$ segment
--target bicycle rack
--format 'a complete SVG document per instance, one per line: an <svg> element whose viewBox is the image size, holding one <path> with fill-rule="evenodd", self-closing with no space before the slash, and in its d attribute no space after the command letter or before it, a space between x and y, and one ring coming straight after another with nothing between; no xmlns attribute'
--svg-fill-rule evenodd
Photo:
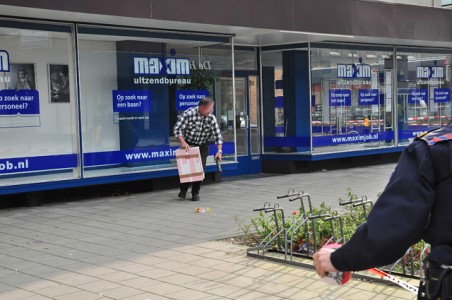
<svg viewBox="0 0 452 300"><path fill-rule="evenodd" d="M275 227L262 241L256 248L258 251L263 250L263 255L265 255L265 250L268 249L270 244L276 239L278 239L277 245L279 250L281 250L281 234L284 233L284 237L286 231L285 222L284 209L280 208L279 203L275 203L272 208L270 202L265 202L263 208L253 209L253 211L263 211L266 213L273 213L274 223L275 221ZM278 219L278 211L280 212L282 223L282 229L280 230ZM286 242L283 244L286 245ZM269 247L272 248L274 247Z"/></svg>
<svg viewBox="0 0 452 300"><path fill-rule="evenodd" d="M310 238L309 225L308 227L309 216L312 216L312 205L310 195L306 193L302 190L300 190L295 198L289 199L289 202L294 202L292 201L300 200L300 206L299 210L302 212L298 218L292 223L291 227L287 230L285 239L289 242L290 246L290 258L292 261L293 253L293 248L294 236L304 224L305 229L307 244L307 253L310 254L310 244L309 242ZM307 213L304 204L304 200L308 200L309 209L309 213ZM286 250L285 256L289 255ZM288 236L290 232L290 240ZM287 249L287 244L285 248Z"/></svg>
<svg viewBox="0 0 452 300"><path fill-rule="evenodd" d="M355 206L353 207L362 206L364 214L364 217L367 219L368 214L366 209L366 205L369 204L371 210L373 207L373 203L372 201L367 199L367 196L362 196L362 198L360 199L353 200L342 202L339 203L340 206L351 205Z"/></svg>
<svg viewBox="0 0 452 300"><path fill-rule="evenodd" d="M334 211L332 216L329 217L324 219L324 221L330 221L330 225L332 230L332 235L331 239L326 242L326 244L329 244L333 239L335 243L344 243L346 242L344 233L343 220L341 216L339 215L337 211ZM340 231L341 238L337 238L336 233L336 231L334 227L334 220L338 220L339 221Z"/></svg>
<svg viewBox="0 0 452 300"><path fill-rule="evenodd" d="M318 222L328 222L331 229L331 237L321 245L322 246L333 242L338 243L345 243L344 224L342 216L336 211L331 214L326 214L314 215L312 203L310 194L305 192L301 189L297 192L293 189L289 189L287 194L278 196L275 199L282 199L289 198L288 202L300 201L300 205L298 209L300 213L293 221L289 228L286 228L284 209L277 202L272 206L269 202L265 202L262 208L252 209L257 212L271 213L275 227L258 245L247 250L247 256L258 257L305 267L313 268L312 263L306 263L299 261L295 261L293 257L312 259L312 255L318 250L318 235L317 228ZM413 247L410 247L402 258L397 261L393 264L383 269L386 271L408 277L417 278L414 261ZM350 200L339 202L340 206L350 205L354 207L361 207L365 220L373 207L373 202L363 195L359 200L357 196L352 196ZM385 280L362 274L354 274L353 277L387 283ZM300 232L303 237L304 244L298 249L294 249L295 238L299 236ZM420 259L422 262L429 247L427 244L421 252ZM402 268L402 273L394 272L395 267L401 263ZM408 262L404 261L407 254L411 255ZM265 254L270 251L276 255L269 256ZM422 277L422 263L418 274ZM407 265L409 266L410 272L407 272ZM284 258L280 258L282 254Z"/></svg>

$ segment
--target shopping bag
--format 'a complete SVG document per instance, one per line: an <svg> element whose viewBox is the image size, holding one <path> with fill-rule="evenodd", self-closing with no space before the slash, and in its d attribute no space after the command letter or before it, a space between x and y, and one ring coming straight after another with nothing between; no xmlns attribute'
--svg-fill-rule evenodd
<svg viewBox="0 0 452 300"><path fill-rule="evenodd" d="M181 149L176 150L176 156L178 171L179 173L180 183L186 183L191 182L204 181L205 175L202 164L199 147L193 147L187 150Z"/></svg>

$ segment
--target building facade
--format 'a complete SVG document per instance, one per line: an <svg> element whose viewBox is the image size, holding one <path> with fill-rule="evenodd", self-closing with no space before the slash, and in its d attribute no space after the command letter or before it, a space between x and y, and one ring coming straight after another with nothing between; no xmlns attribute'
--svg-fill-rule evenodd
<svg viewBox="0 0 452 300"><path fill-rule="evenodd" d="M175 151L179 145L171 133L179 114L205 96L212 96L216 102L215 112L224 138L224 176L284 170L300 162L327 161L334 159L398 153L421 132L448 124L452 116L451 98L452 62L452 11L440 8L355 0L243 1L174 0L96 1L0 1L0 134L3 142L0 146L0 194L5 194L176 176ZM217 169L211 156L206 171L213 172Z"/></svg>

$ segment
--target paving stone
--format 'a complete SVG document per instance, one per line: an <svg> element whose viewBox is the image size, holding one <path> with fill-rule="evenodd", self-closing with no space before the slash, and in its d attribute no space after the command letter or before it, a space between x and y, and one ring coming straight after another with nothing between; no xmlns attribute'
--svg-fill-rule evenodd
<svg viewBox="0 0 452 300"><path fill-rule="evenodd" d="M157 279L162 278L169 276L171 276L178 273L171 271L167 270L158 268L154 268L144 272L138 273L138 275L146 277L153 279Z"/></svg>
<svg viewBox="0 0 452 300"><path fill-rule="evenodd" d="M160 284L161 283L160 281L144 277L137 277L137 278L126 280L121 282L121 285L123 285L134 288L139 289L146 288L144 287L149 287L156 284Z"/></svg>
<svg viewBox="0 0 452 300"><path fill-rule="evenodd" d="M106 290L108 290L119 287L120 285L104 280L98 280L88 283L79 285L78 288L88 291L96 293L102 292Z"/></svg>
<svg viewBox="0 0 452 300"><path fill-rule="evenodd" d="M54 299L57 300L82 300L80 299L87 300L93 300L102 298L102 296L97 293L93 293L85 291L78 291L76 292L60 296L55 297Z"/></svg>
<svg viewBox="0 0 452 300"><path fill-rule="evenodd" d="M177 285L166 283L161 283L147 287L141 288L144 290L158 295L165 296L171 293L173 293L187 289L185 288Z"/></svg>
<svg viewBox="0 0 452 300"><path fill-rule="evenodd" d="M138 278L144 278L138 274L134 274L126 272L121 271L117 271L112 273L102 275L102 279L113 282L120 282Z"/></svg>
<svg viewBox="0 0 452 300"><path fill-rule="evenodd" d="M128 287L124 286L119 287L107 290L101 292L103 296L105 296L114 299L129 299L129 297L138 295L143 293L143 291L138 289Z"/></svg>
<svg viewBox="0 0 452 300"><path fill-rule="evenodd" d="M68 294L80 291L80 289L66 285L61 284L53 287L49 287L35 291L33 292L35 293L44 296L53 298L59 296Z"/></svg>
<svg viewBox="0 0 452 300"><path fill-rule="evenodd" d="M144 294L140 294L133 296L128 297L127 300L164 300L173 299L171 298L170 298L162 296L156 294L148 293L142 293Z"/></svg>
<svg viewBox="0 0 452 300"><path fill-rule="evenodd" d="M167 296L174 299L181 300L195 300L206 299L212 297L212 295L207 293L194 290L191 290L187 289L185 290L184 290L169 294Z"/></svg>

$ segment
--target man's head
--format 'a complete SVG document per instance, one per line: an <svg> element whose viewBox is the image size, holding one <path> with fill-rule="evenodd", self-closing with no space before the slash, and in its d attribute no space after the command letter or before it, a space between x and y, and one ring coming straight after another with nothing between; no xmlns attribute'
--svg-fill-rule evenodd
<svg viewBox="0 0 452 300"><path fill-rule="evenodd" d="M213 111L214 105L214 100L208 97L205 97L199 101L199 112L202 116L206 116L210 115Z"/></svg>

